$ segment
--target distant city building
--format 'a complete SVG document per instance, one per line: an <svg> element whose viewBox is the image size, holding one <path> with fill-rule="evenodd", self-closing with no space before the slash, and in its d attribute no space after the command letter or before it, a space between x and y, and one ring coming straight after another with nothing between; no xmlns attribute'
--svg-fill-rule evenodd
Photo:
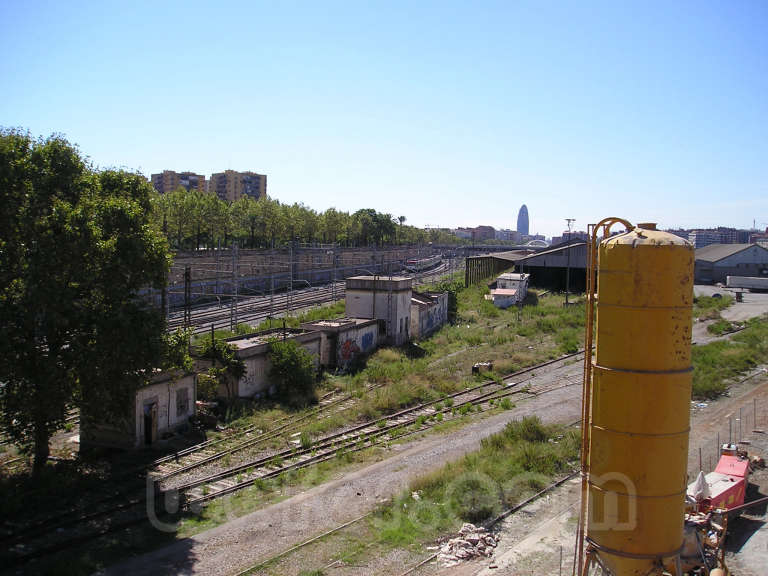
<svg viewBox="0 0 768 576"><path fill-rule="evenodd" d="M714 244L734 244L739 243L739 239L745 239L745 235L741 232L747 232L746 237L748 240L748 231L739 231L734 228L722 227L718 227L714 229L695 229L690 232L688 236L688 240L695 248L699 248Z"/></svg>
<svg viewBox="0 0 768 576"><path fill-rule="evenodd" d="M667 229L663 231L677 236L686 240L689 240L689 235L691 231L690 229L685 229L680 228L676 229Z"/></svg>
<svg viewBox="0 0 768 576"><path fill-rule="evenodd" d="M497 240L501 241L518 243L521 239L521 234L515 230L505 229L500 230L496 230L495 237Z"/></svg>
<svg viewBox="0 0 768 576"><path fill-rule="evenodd" d="M576 240L585 241L589 239L589 234L584 231L570 231L564 230L561 236L553 236L550 243L554 246L563 242L570 240Z"/></svg>
<svg viewBox="0 0 768 576"><path fill-rule="evenodd" d="M748 242L760 245L768 248L768 226L764 233L758 232L751 232Z"/></svg>
<svg viewBox="0 0 768 576"><path fill-rule="evenodd" d="M202 192L207 192L207 182L205 176L190 172L183 172L179 173L171 170L164 170L163 173L151 174L151 182L154 188L161 194L169 193L180 187L185 188L187 191L196 189Z"/></svg>
<svg viewBox="0 0 768 576"><path fill-rule="evenodd" d="M519 211L517 221L517 230L520 234L524 236L529 234L529 216L527 207L524 203Z"/></svg>
<svg viewBox="0 0 768 576"><path fill-rule="evenodd" d="M267 180L267 176L251 172L239 172L232 170L226 170L225 172L212 174L209 186L210 192L214 193L222 200L233 202L238 200L243 196L250 196L256 199L266 196Z"/></svg>
<svg viewBox="0 0 768 576"><path fill-rule="evenodd" d="M491 240L495 239L495 229L491 226L480 225L482 226L477 226L474 230L474 242L482 242L487 240Z"/></svg>
<svg viewBox="0 0 768 576"><path fill-rule="evenodd" d="M491 240L496 238L496 230L491 226L486 226L482 225L474 228L458 228L452 232L459 238L471 240L474 242L482 242L486 240Z"/></svg>
<svg viewBox="0 0 768 576"><path fill-rule="evenodd" d="M453 234L458 238L462 239L471 240L473 235L473 229L467 228L459 228L453 230Z"/></svg>

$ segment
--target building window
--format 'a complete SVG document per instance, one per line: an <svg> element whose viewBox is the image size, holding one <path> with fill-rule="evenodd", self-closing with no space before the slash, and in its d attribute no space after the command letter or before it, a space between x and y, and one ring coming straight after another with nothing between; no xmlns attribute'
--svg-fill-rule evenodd
<svg viewBox="0 0 768 576"><path fill-rule="evenodd" d="M185 416L188 412L189 408L189 392L188 388L181 388L176 391L176 414L177 418Z"/></svg>

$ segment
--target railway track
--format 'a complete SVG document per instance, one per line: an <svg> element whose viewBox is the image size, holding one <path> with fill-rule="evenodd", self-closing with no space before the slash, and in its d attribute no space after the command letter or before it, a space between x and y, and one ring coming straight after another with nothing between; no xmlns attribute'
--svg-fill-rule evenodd
<svg viewBox="0 0 768 576"><path fill-rule="evenodd" d="M294 290L290 293L282 291L271 296L267 295L239 298L237 319L239 323L255 325L265 320L271 315L275 317L298 310L328 303L344 298L345 282L337 282L332 284ZM190 326L195 334L210 330L211 324L216 329L229 329L232 316L229 300L224 304L210 304L192 308ZM415 279L420 284L452 271L451 266L444 261L440 266L428 271L420 272ZM168 330L176 330L184 325L184 311L177 311L170 314L168 320Z"/></svg>
<svg viewBox="0 0 768 576"><path fill-rule="evenodd" d="M261 561L238 572L232 576L248 576L254 574L259 570L267 567L279 560L293 553L358 523L372 516L374 512L369 512L324 532L298 544L266 560ZM503 511L497 516L482 524L486 529L490 529L504 519L528 506L540 498L578 475L580 471L573 471L551 483L534 494L515 505ZM434 553L402 572L398 576L408 576L414 573L423 566L435 560L439 554ZM329 568L337 564L338 560L325 567Z"/></svg>
<svg viewBox="0 0 768 576"><path fill-rule="evenodd" d="M148 510L155 510L159 516L165 513L158 506L165 502L178 502L183 509L195 508L215 499L251 486L258 480L267 480L293 470L298 470L335 458L340 454L357 452L428 430L439 423L471 413L486 411L505 398L522 394L533 396L548 393L566 386L581 385L580 377L576 376L551 386L532 387L525 385L533 376L534 371L559 363L563 363L582 354L577 352L508 375L500 381L487 381L436 400L416 405L393 414L362 423L317 439L307 448L296 447L259 455L223 470L186 480L183 473L175 473L173 468L160 473L160 479L149 484L150 488L141 494L134 492L133 498L119 492L94 505L89 511L70 511L40 521L2 539L8 545L24 540L24 553L12 556L5 561L17 564L41 557L147 521ZM204 449L197 452L204 459L220 455L237 448L228 444L226 448L213 455L204 455ZM156 461L156 469L176 460L172 457ZM217 446L213 441L207 447Z"/></svg>
<svg viewBox="0 0 768 576"><path fill-rule="evenodd" d="M79 411L77 408L73 408L67 411L67 415L64 420L65 424L70 424L73 426L79 424ZM9 445L14 444L14 441L8 436L4 434L0 434L0 446ZM10 463L10 461L6 461L4 462L0 462L0 467Z"/></svg>

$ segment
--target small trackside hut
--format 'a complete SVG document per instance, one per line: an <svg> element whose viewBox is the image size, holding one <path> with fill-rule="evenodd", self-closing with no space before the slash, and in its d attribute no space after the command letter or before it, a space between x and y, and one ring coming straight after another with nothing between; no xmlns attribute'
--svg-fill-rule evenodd
<svg viewBox="0 0 768 576"><path fill-rule="evenodd" d="M230 377L220 386L218 394L222 397L261 398L270 392L269 374L271 367L269 356L269 350L270 342L274 340L293 340L311 356L316 370L319 368L321 343L322 335L318 332L289 328L276 328L268 330L227 339L226 343L234 348L236 357L244 362L246 369L245 374L235 383Z"/></svg>
<svg viewBox="0 0 768 576"><path fill-rule="evenodd" d="M428 292L417 292L413 291L411 301L411 308L410 331L412 339L416 340L425 338L441 327L447 321L448 313L448 293Z"/></svg>
<svg viewBox="0 0 768 576"><path fill-rule="evenodd" d="M490 290L490 294L486 295L485 298L492 301L495 306L503 309L523 302L527 294L528 284L530 275L523 273L505 273L498 277L496 283L496 288Z"/></svg>
<svg viewBox="0 0 768 576"><path fill-rule="evenodd" d="M128 449L152 444L166 436L187 426L191 417L195 416L196 384L196 374L176 370L162 371L158 370L152 376L147 384L139 388L132 397L132 401L125 409L122 416L114 417L105 417L103 413L81 413L80 434L81 449L97 447L123 448Z"/></svg>

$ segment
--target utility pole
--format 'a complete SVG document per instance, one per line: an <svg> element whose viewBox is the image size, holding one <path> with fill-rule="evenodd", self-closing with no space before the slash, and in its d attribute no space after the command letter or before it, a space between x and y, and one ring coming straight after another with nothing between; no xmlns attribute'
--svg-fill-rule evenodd
<svg viewBox="0 0 768 576"><path fill-rule="evenodd" d="M569 276L570 270L571 248L571 231L572 223L576 220L572 218L566 218L568 229L567 258L566 283L566 289L565 304L567 308L569 301Z"/></svg>
<svg viewBox="0 0 768 576"><path fill-rule="evenodd" d="M184 281L184 327L185 329L189 327L191 323L191 266L185 266Z"/></svg>
<svg viewBox="0 0 768 576"><path fill-rule="evenodd" d="M220 279L220 261L221 243L221 239L218 239L218 243L216 253L216 257L215 261L216 265L216 276L215 291L217 298L220 292L220 285L219 287Z"/></svg>
<svg viewBox="0 0 768 576"><path fill-rule="evenodd" d="M237 301L238 297L238 247L235 241L232 245L232 281L233 293L231 303L231 310L230 329L235 333L237 329L238 319Z"/></svg>
<svg viewBox="0 0 768 576"><path fill-rule="evenodd" d="M293 280L294 270L294 262L293 258L294 250L294 240L295 239L291 238L290 243L290 259L289 266L290 270L289 275L289 281L288 304L288 313L290 316L292 305Z"/></svg>

